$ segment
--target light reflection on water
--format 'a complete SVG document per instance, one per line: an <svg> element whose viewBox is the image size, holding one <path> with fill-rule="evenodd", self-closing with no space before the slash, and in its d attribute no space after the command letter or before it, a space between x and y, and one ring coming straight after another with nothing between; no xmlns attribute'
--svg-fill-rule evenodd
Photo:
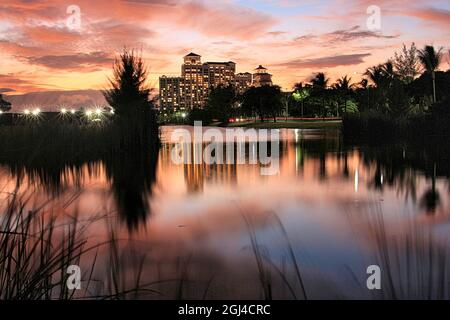
<svg viewBox="0 0 450 320"><path fill-rule="evenodd" d="M280 173L273 176L261 176L258 165L243 164L239 165L176 165L170 161L171 144L169 140L172 127L163 127L162 142L152 195L147 195L152 213L134 230L130 230L116 217L127 212L118 213L111 187L114 182L107 178L102 162L87 163L78 170L64 169L61 190L57 197L46 192L45 182L37 176L27 176L21 179L20 193L31 194L31 206L44 203L47 209L59 214L72 215L77 211L82 219L101 217L91 225L89 232L92 243L107 238L109 231L113 228L121 240L131 238L139 251L147 254L144 272L145 280L179 278L181 273L191 280L183 289L183 297L201 298L206 291L208 298L263 298L259 275L250 241L251 230L254 230L258 246L265 257L273 287L273 298L293 298L292 291L300 292L300 287L289 252L289 246L293 249L309 297L316 298L357 297L391 297L402 293L407 297L422 297L425 291L438 292L428 284L411 280L435 275L444 262L427 265L430 258L441 245L446 245L450 209L448 180L434 173L431 177L406 162L399 165L385 160L370 151L345 146L338 132L306 130L280 130ZM365 289L366 267L378 263L394 280L383 277L383 292L374 294ZM15 188L17 181L6 167L0 172L4 197ZM167 294L166 298L175 298L170 288L161 285L159 289ZM291 285L293 290L287 290L280 274L284 275ZM285 238L277 219L281 221L289 239ZM403 159L405 151L394 149L391 153L399 152ZM250 229L245 223L244 216L250 221Z"/></svg>

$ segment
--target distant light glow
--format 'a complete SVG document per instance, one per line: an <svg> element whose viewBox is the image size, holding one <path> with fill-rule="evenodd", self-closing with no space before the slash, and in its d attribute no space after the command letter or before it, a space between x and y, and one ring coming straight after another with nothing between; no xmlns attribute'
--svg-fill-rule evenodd
<svg viewBox="0 0 450 320"><path fill-rule="evenodd" d="M36 109L32 111L32 114L35 116L39 115L41 111L39 108L36 108Z"/></svg>
<svg viewBox="0 0 450 320"><path fill-rule="evenodd" d="M60 112L63 114L66 114L67 112L68 111L64 108L62 108Z"/></svg>
<svg viewBox="0 0 450 320"><path fill-rule="evenodd" d="M24 110L24 114L29 115L30 114L30 110L26 109Z"/></svg>
<svg viewBox="0 0 450 320"><path fill-rule="evenodd" d="M72 108L70 112L72 113L70 114L75 114L77 112L73 109Z"/></svg>
<svg viewBox="0 0 450 320"><path fill-rule="evenodd" d="M181 114L182 118L186 118L187 114L186 116L186 113L182 112L184 113Z"/></svg>
<svg viewBox="0 0 450 320"><path fill-rule="evenodd" d="M96 108L95 112L97 115L101 115L102 114L102 110L100 108Z"/></svg>
<svg viewBox="0 0 450 320"><path fill-rule="evenodd" d="M92 115L92 111L91 110L87 110L86 113L86 114L88 117Z"/></svg>

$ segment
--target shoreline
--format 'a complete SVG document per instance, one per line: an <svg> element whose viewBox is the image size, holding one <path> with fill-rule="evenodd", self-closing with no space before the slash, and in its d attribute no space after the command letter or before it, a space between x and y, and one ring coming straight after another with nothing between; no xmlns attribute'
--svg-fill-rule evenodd
<svg viewBox="0 0 450 320"><path fill-rule="evenodd" d="M277 122L269 121L262 122L258 121L244 122L237 122L231 123L224 125L217 123L208 124L207 126L213 127L232 128L244 128L267 129L316 129L333 130L337 130L342 128L342 120L331 120L313 119L311 120L278 120ZM183 125L188 126L192 126L192 124L160 124L161 127L166 126Z"/></svg>

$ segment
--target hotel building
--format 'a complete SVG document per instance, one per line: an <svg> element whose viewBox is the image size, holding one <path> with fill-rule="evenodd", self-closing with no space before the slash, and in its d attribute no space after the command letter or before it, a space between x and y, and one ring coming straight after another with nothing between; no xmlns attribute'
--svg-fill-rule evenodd
<svg viewBox="0 0 450 320"><path fill-rule="evenodd" d="M183 89L184 83L182 77L169 77L163 76L159 78L160 96L160 104L163 110L168 110L168 109L176 111L183 110L184 108L184 102L182 101L183 93Z"/></svg>
<svg viewBox="0 0 450 320"><path fill-rule="evenodd" d="M160 106L161 110L169 110L173 111L188 110L195 108L204 108L210 89L220 85L232 84L236 87L236 91L241 94L252 86L272 85L271 75L267 73L267 69L260 66L254 75L250 73L241 73L235 74L236 70L236 65L233 61L223 62L210 62L202 63L200 54L190 53L183 58L184 62L181 68L181 77L169 77L163 76L159 78L160 98Z"/></svg>
<svg viewBox="0 0 450 320"><path fill-rule="evenodd" d="M240 73L236 74L235 79L235 86L237 93L242 94L249 89L252 85L253 80L253 76L250 72L246 72L244 73Z"/></svg>
<svg viewBox="0 0 450 320"><path fill-rule="evenodd" d="M268 73L268 70L264 67L260 65L259 67L255 69L255 73L253 76L253 83L252 83L254 87L268 86L272 86L273 85L272 80L272 75Z"/></svg>

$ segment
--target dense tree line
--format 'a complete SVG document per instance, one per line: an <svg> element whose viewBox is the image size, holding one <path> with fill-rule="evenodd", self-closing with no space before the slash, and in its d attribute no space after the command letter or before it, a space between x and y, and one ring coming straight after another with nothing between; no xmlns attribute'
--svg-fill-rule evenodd
<svg viewBox="0 0 450 320"><path fill-rule="evenodd" d="M447 137L450 133L450 79L450 70L440 71L446 61L443 49L437 49L432 46L426 46L421 50L417 50L413 43L409 48L403 45L403 50L384 63L370 68L365 72L366 82L358 87L354 92L355 99L361 111L354 115L345 115L344 120L344 134L349 137L373 140L387 139L401 137L416 139L429 136L440 137Z"/></svg>
<svg viewBox="0 0 450 320"><path fill-rule="evenodd" d="M283 94L280 87L276 86L270 86L252 87L242 94L238 94L233 85L221 85L211 89L208 98L205 108L201 109L195 109L191 110L188 117L188 121L192 123L193 121L198 120L208 123L212 120L217 120L222 123L227 123L231 118L244 116L258 118L262 121L268 117L276 121L276 117L283 113Z"/></svg>
<svg viewBox="0 0 450 320"><path fill-rule="evenodd" d="M276 116L290 116L310 118L339 117L355 114L363 114L370 113L395 118L414 116L430 112L432 105L449 99L450 91L450 71L439 71L444 63L444 49L437 49L432 46L425 46L422 50L418 50L413 42L408 48L405 44L400 52L395 52L392 58L381 64L368 68L359 82L352 82L352 78L347 75L341 77L333 84L324 72L317 72L308 82L295 84L291 92L282 92L279 86L272 86L252 87L242 94L238 94L233 85L222 85L211 89L205 108L191 111L189 117L190 121L197 120L209 121L213 118L225 124L230 118L244 116L262 120L269 119L276 121Z"/></svg>

